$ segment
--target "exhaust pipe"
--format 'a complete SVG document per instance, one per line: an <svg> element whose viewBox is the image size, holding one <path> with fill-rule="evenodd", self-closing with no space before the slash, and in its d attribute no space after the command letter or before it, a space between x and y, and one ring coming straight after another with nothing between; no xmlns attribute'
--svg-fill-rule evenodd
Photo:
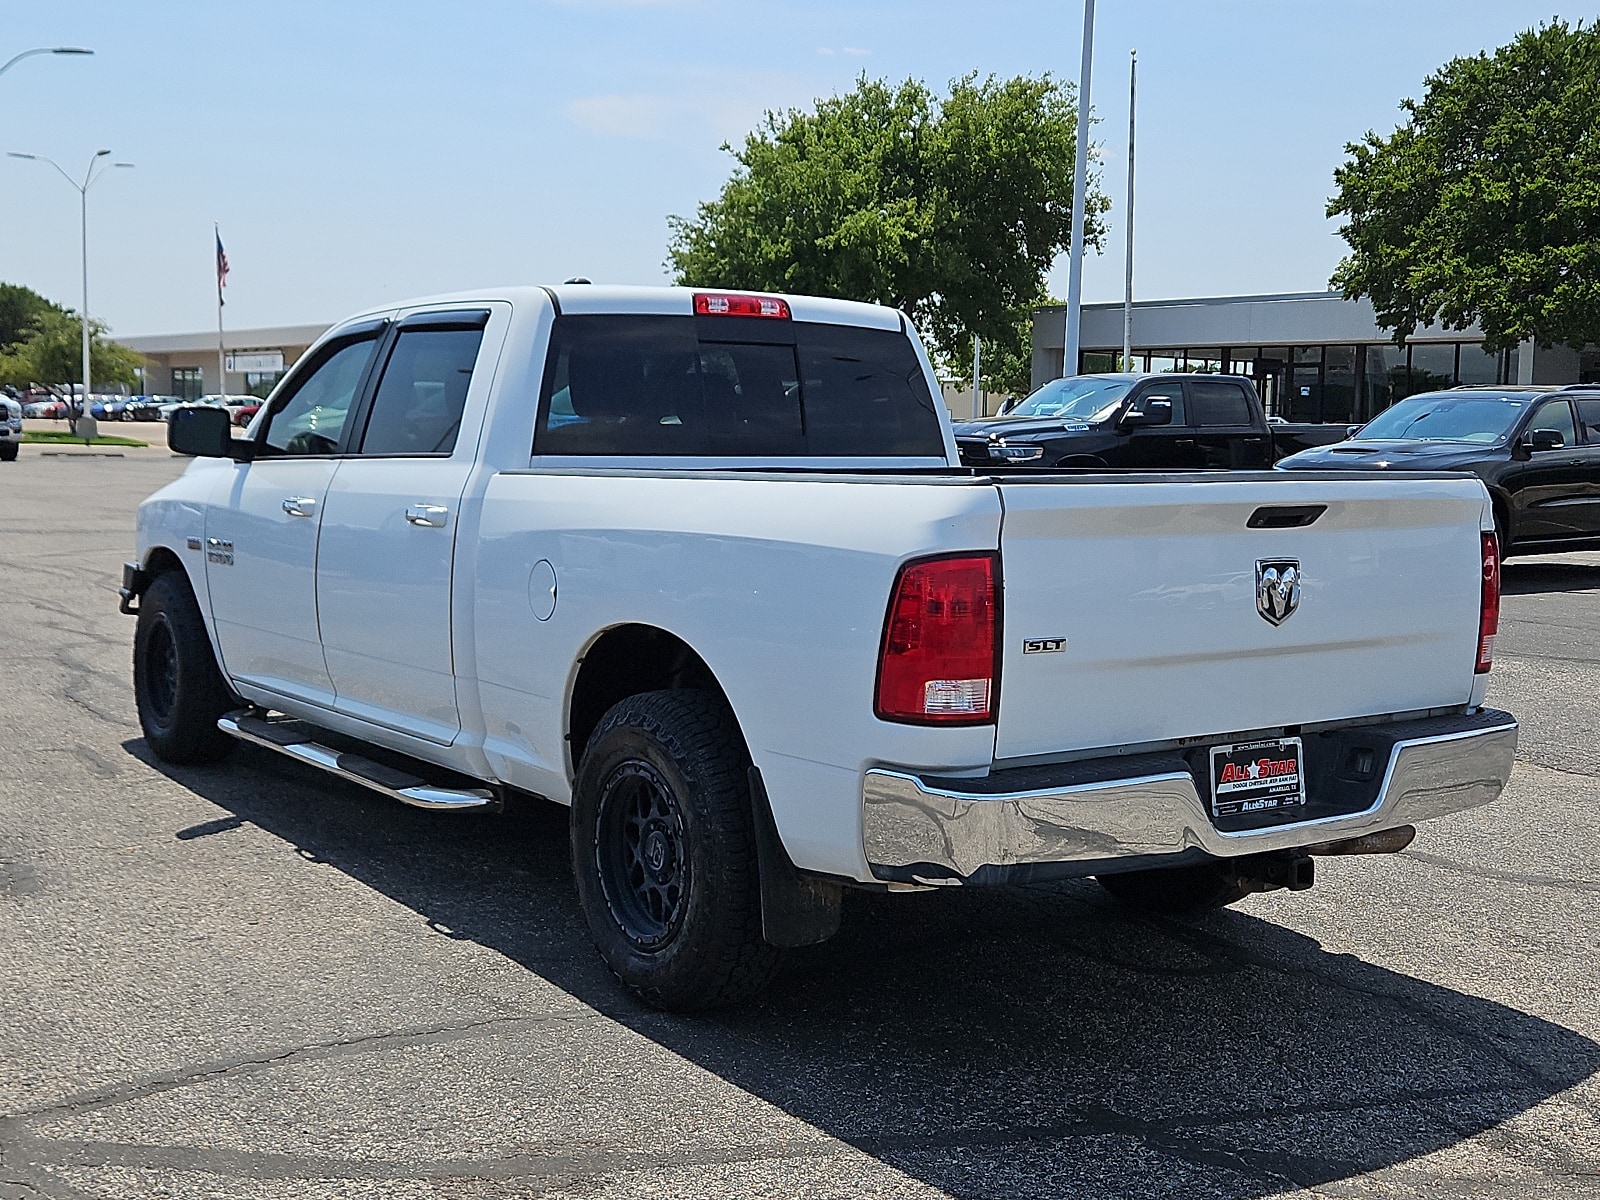
<svg viewBox="0 0 1600 1200"><path fill-rule="evenodd" d="M1317 856L1341 856L1397 853L1407 848L1416 836L1415 826L1406 825L1392 829L1347 839L1316 844L1304 848L1303 854Z"/></svg>

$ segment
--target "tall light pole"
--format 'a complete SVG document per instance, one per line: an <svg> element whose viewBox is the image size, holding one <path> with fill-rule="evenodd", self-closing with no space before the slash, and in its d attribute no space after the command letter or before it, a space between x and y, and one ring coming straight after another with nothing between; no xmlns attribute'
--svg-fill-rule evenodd
<svg viewBox="0 0 1600 1200"><path fill-rule="evenodd" d="M1063 376L1077 375L1081 334L1082 263L1084 251L1086 215L1086 189L1090 104L1090 90L1093 44L1094 0L1085 0L1081 69L1079 84L1072 222L1063 370Z"/></svg>
<svg viewBox="0 0 1600 1200"><path fill-rule="evenodd" d="M41 47L24 51L15 55L0 66L0 75L21 60L32 56L48 54L54 55L81 56L94 55L94 50L75 47Z"/></svg>
<svg viewBox="0 0 1600 1200"><path fill-rule="evenodd" d="M80 195L82 272L82 307L81 311L83 396L82 415L74 426L74 436L81 436L87 441L93 440L97 434L96 423L90 408L91 382L91 343L88 295L87 220L87 192L104 174L103 159L111 154L110 149L101 149L91 157L82 184L78 183L52 159L42 155L8 152L9 157L49 163ZM124 162L111 163L113 168L132 168L135 164Z"/></svg>

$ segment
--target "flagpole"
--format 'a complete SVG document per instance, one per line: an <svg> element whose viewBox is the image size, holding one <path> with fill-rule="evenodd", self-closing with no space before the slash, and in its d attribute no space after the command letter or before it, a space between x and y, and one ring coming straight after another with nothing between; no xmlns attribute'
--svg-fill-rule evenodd
<svg viewBox="0 0 1600 1200"><path fill-rule="evenodd" d="M226 394L226 378L223 321L223 298L222 294L223 282L219 260L217 264L217 316L218 338L218 395ZM214 222L214 237L216 246L220 246L220 232L219 223Z"/></svg>
<svg viewBox="0 0 1600 1200"><path fill-rule="evenodd" d="M1136 91L1136 49L1130 52L1130 99L1128 141L1128 166L1126 212L1126 232L1123 362L1120 368L1125 371L1132 371L1132 325L1134 246L1135 131Z"/></svg>

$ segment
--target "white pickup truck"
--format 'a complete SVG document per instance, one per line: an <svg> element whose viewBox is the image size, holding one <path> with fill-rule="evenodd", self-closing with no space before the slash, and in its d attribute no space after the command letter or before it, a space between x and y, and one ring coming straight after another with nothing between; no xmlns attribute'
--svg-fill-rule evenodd
<svg viewBox="0 0 1600 1200"><path fill-rule="evenodd" d="M223 409L178 409L169 445L199 460L140 507L136 560L125 567L122 608L138 614L133 670L140 720L152 751L172 763L212 760L242 738L427 809L493 809L527 796L568 804L577 892L594 941L619 978L654 1005L689 1010L747 997L768 978L781 947L821 941L837 929L842 888L912 889L1093 876L1126 903L1165 912L1215 907L1271 887L1309 887L1314 855L1401 850L1419 821L1494 800L1509 778L1518 729L1511 715L1483 707L1498 612L1498 563L1489 498L1476 477L1296 473L1080 474L962 469L923 345L900 312L817 298L572 285L435 298L367 313L335 327L299 361L238 440Z"/></svg>

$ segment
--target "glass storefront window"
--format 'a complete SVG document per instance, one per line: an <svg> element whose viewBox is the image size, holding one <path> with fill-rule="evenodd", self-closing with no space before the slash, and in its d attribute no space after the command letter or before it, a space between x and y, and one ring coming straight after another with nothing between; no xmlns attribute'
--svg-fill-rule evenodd
<svg viewBox="0 0 1600 1200"><path fill-rule="evenodd" d="M1084 352L1082 356L1083 374L1109 373L1117 370L1117 361L1120 357L1120 353L1106 352Z"/></svg>
<svg viewBox="0 0 1600 1200"><path fill-rule="evenodd" d="M264 399L269 395L272 389L283 376L284 371L268 373L247 373L246 378L246 393L252 396Z"/></svg>
<svg viewBox="0 0 1600 1200"><path fill-rule="evenodd" d="M1321 362L1323 348L1319 346L1303 346L1294 348L1293 355L1293 361L1298 364L1316 364Z"/></svg>
<svg viewBox="0 0 1600 1200"><path fill-rule="evenodd" d="M1323 422L1349 424L1357 418L1356 359L1356 347L1352 345L1325 347L1322 395L1322 410L1320 418Z"/></svg>
<svg viewBox="0 0 1600 1200"><path fill-rule="evenodd" d="M173 367L172 372L172 394L186 401L198 400L203 393L203 377L201 368Z"/></svg>
<svg viewBox="0 0 1600 1200"><path fill-rule="evenodd" d="M1456 355L1457 347L1455 343L1418 343L1411 346L1409 394L1449 388L1455 384Z"/></svg>
<svg viewBox="0 0 1600 1200"><path fill-rule="evenodd" d="M1406 351L1391 344L1367 345L1365 353L1364 396L1364 415L1369 418L1376 415L1404 396L1407 390Z"/></svg>
<svg viewBox="0 0 1600 1200"><path fill-rule="evenodd" d="M1164 372L1171 372L1179 370L1179 359L1172 354L1152 353L1149 357L1148 371L1157 373Z"/></svg>
<svg viewBox="0 0 1600 1200"><path fill-rule="evenodd" d="M1600 351L1583 351L1579 357L1579 375L1578 382L1588 384L1600 382Z"/></svg>
<svg viewBox="0 0 1600 1200"><path fill-rule="evenodd" d="M1460 345L1458 382L1464 385L1477 384L1492 385L1504 382L1501 376L1503 355L1486 353L1480 343L1464 343Z"/></svg>

